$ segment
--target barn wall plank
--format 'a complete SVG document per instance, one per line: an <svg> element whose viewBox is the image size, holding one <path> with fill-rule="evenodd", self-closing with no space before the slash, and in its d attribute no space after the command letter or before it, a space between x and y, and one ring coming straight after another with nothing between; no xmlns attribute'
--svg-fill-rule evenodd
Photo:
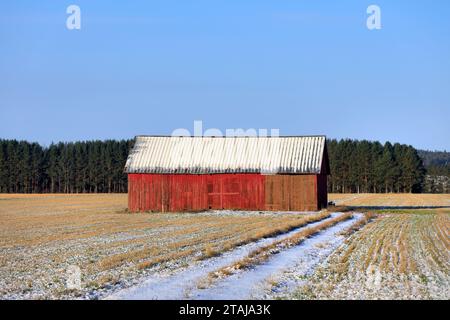
<svg viewBox="0 0 450 320"><path fill-rule="evenodd" d="M161 212L198 211L213 209L260 210L287 211L310 211L317 210L326 206L327 199L326 186L326 175L272 175L250 174L211 174L207 175L181 174L129 174L129 211L134 212L154 211Z"/></svg>

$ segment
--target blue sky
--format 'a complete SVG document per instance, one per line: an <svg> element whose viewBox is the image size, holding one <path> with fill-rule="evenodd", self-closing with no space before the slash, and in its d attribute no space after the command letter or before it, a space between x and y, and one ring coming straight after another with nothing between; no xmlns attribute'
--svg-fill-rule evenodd
<svg viewBox="0 0 450 320"><path fill-rule="evenodd" d="M130 138L138 134L170 134L175 128L185 128L193 132L193 120L202 120L204 128L268 128L279 128L282 135L324 134L332 138L350 138L400 142L427 149L450 150L450 2L446 1L377 1L258 0L160 1L19 1L0 1L0 138L17 138L48 144L54 141L118 138ZM366 27L366 9L372 3L381 7L382 30L369 31ZM67 30L66 25L66 9L71 3L81 7L81 30Z"/></svg>

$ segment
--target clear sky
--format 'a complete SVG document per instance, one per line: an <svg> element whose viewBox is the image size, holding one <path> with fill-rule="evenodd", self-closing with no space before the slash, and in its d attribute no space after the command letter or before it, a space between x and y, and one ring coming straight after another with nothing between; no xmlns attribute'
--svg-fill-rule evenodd
<svg viewBox="0 0 450 320"><path fill-rule="evenodd" d="M325 134L332 138L352 138L399 142L426 149L450 150L450 0L347 1L293 0L240 0L80 1L25 1L0 1L0 138L24 139L45 144L58 141L117 138L130 138L138 134L171 134L175 128L185 128L193 132L193 120L202 120L204 128L267 128L278 128L281 135ZM81 30L67 30L66 25L66 7L76 3L81 9ZM381 8L382 30L367 30L367 6L374 3Z"/></svg>

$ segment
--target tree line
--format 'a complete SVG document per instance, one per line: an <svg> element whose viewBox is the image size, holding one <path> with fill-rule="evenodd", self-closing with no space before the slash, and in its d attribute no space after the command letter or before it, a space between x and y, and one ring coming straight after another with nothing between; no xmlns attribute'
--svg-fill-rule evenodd
<svg viewBox="0 0 450 320"><path fill-rule="evenodd" d="M0 192L5 193L96 193L127 192L127 176L123 173L124 165L133 142L132 140L121 140L93 141L52 144L48 147L43 147L39 144L13 140L0 140Z"/></svg>
<svg viewBox="0 0 450 320"><path fill-rule="evenodd" d="M395 143L393 146L390 142L386 142L383 146L380 142L373 142L365 140L360 141L347 139L339 140L330 140L327 142L330 162L331 175L329 181L329 192L342 193L381 193L422 192L426 171L422 159L418 156L418 151L411 146Z"/></svg>
<svg viewBox="0 0 450 320"><path fill-rule="evenodd" d="M126 160L134 140L117 140L59 143L44 147L36 143L13 140L0 140L0 192L5 193L96 193L127 192L127 176L123 171ZM394 192L448 192L445 186L440 187L444 178L434 179L436 173L450 178L450 162L441 161L442 155L428 152L422 155L425 160L420 157L420 152L409 145L373 142L364 140L360 141L347 139L339 140L327 140L331 172L328 188L330 192L373 192L377 193Z"/></svg>

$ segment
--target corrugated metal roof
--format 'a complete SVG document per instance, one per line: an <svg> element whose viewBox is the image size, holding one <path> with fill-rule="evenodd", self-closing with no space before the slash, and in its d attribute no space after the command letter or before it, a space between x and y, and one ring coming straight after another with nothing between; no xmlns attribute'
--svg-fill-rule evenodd
<svg viewBox="0 0 450 320"><path fill-rule="evenodd" d="M203 137L137 136L134 146L126 162L125 173L179 173L202 174L225 173L265 173L269 174L280 173L320 173L323 159L326 140L325 136L277 137Z"/></svg>

